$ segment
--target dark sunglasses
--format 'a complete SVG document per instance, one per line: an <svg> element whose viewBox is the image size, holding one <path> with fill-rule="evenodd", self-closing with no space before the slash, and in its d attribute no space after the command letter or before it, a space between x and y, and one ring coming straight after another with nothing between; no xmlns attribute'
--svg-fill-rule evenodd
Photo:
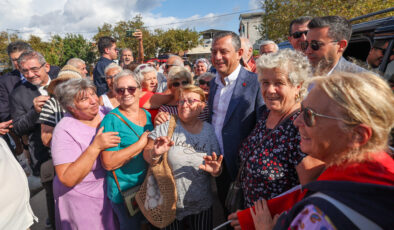
<svg viewBox="0 0 394 230"><path fill-rule="evenodd" d="M124 95L126 91L127 90L129 94L134 94L135 90L136 92L137 87L134 87L130 86L132 87L122 88L118 88L116 89L116 93L120 95Z"/></svg>
<svg viewBox="0 0 394 230"><path fill-rule="evenodd" d="M321 114L315 112L311 109L303 106L303 104L301 104L301 109L304 121L304 124L305 122L306 126L311 127L315 126L316 122L316 121L315 117L317 116L326 118L331 119L337 120L344 121L342 118L334 117Z"/></svg>
<svg viewBox="0 0 394 230"><path fill-rule="evenodd" d="M316 51L320 49L322 46L326 45L325 43L318 41L313 40L309 43L308 41L305 41L301 43L301 47L303 51L306 51L309 45L310 45L312 50ZM333 43L338 41L331 41L328 43Z"/></svg>
<svg viewBox="0 0 394 230"><path fill-rule="evenodd" d="M189 82L187 81L183 81L181 82L174 82L172 83L172 87L179 87L182 83L182 86L185 86L189 84Z"/></svg>
<svg viewBox="0 0 394 230"><path fill-rule="evenodd" d="M303 33L304 34L307 35L308 31L308 30L304 31L300 31L294 32L291 36L295 39L297 39L301 37Z"/></svg>
<svg viewBox="0 0 394 230"><path fill-rule="evenodd" d="M205 85L209 86L209 83L211 82L203 80L199 80L199 85Z"/></svg>

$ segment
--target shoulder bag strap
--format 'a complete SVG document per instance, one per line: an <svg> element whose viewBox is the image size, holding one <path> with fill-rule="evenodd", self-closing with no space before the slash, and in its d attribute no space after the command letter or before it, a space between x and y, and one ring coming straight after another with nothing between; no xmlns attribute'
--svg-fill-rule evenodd
<svg viewBox="0 0 394 230"><path fill-rule="evenodd" d="M138 138L140 138L140 134L139 136L138 133L124 120L120 115L113 113L109 113L112 114L116 116L125 124L136 134Z"/></svg>
<svg viewBox="0 0 394 230"><path fill-rule="evenodd" d="M140 137L140 136L122 117L115 113L109 113L115 115L117 117L125 124L136 134L139 139ZM121 188L116 174L115 171L116 170L112 170L113 175L118 188L121 193Z"/></svg>
<svg viewBox="0 0 394 230"><path fill-rule="evenodd" d="M276 129L283 123L291 117L298 112L299 112L299 109L297 109L289 115L284 118L282 117L276 126L267 133L268 134L264 136L262 140L263 141L268 138L275 129ZM236 180L235 181L238 186L240 182L240 177L246 163L246 162L250 156L253 151L250 151L246 158L245 159L242 163L237 174Z"/></svg>

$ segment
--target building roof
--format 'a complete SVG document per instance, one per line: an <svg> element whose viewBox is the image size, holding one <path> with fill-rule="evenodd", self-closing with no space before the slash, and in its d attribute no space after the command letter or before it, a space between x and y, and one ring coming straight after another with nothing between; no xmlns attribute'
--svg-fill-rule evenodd
<svg viewBox="0 0 394 230"><path fill-rule="evenodd" d="M239 19L239 20L244 19L248 19L253 18L260 17L265 13L261 12L253 12L255 13L250 13L240 14Z"/></svg>

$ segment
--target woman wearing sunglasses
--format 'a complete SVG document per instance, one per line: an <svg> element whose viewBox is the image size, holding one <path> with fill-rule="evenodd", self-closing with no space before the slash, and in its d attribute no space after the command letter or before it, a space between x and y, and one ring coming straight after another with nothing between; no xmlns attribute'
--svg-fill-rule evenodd
<svg viewBox="0 0 394 230"><path fill-rule="evenodd" d="M131 217L125 205L114 177L115 173L121 190L124 191L143 183L146 174L147 164L144 160L142 155L142 151L148 141L147 136L149 131L153 129L150 113L139 107L139 102L142 91L141 84L135 74L129 70L124 70L115 76L114 83L114 88L116 93L116 97L120 105L105 116L101 124L104 128L104 132L119 132L120 143L114 147L108 148L103 151L101 157L103 166L107 171L108 196L111 201L112 206L120 224L120 229L140 229L140 223L143 217L140 212Z"/></svg>
<svg viewBox="0 0 394 230"><path fill-rule="evenodd" d="M173 96L172 100L167 103L160 106L159 111L160 112L166 112L170 114L174 114L176 115L178 111L177 109L177 105L179 98L179 89L189 84L192 84L192 74L183 67L179 66L172 66L168 74L167 79L167 87L171 93L172 97Z"/></svg>
<svg viewBox="0 0 394 230"><path fill-rule="evenodd" d="M329 77L320 77L313 80L314 86L306 99L302 102L302 113L294 122L299 130L301 137L301 150L310 155L326 163L327 167L315 182L306 185L307 195L290 210L286 214L282 214L277 222L273 221L269 212L266 202L259 202L256 207L256 215L251 211L257 229L290 229L391 229L393 225L394 204L393 200L394 182L394 160L389 154L388 144L390 131L394 126L394 95L386 82L376 75L367 73L362 74L342 73L333 74Z"/></svg>
<svg viewBox="0 0 394 230"><path fill-rule="evenodd" d="M307 91L305 82L310 75L310 66L306 57L300 52L288 49L284 49L272 54L266 55L262 55L257 61L257 67L259 80L265 105L262 109L262 116L252 132L242 144L239 152L240 156L241 162L246 162L241 172L240 181L244 196L244 206L247 207L253 206L255 202L261 199L269 199L279 195L299 184L304 184L316 178L324 167L321 162L306 156L300 149L299 143L301 138L298 131L293 122L300 113L300 103Z"/></svg>
<svg viewBox="0 0 394 230"><path fill-rule="evenodd" d="M156 127L149 136L148 144L144 151L144 158L148 163L153 164L159 161L163 153L168 152L168 162L171 168L177 191L176 220L164 229L168 230L177 229L186 229L184 226L186 223L191 230L208 229L212 229L212 211L213 197L211 185L211 176L215 177L221 174L221 163L224 157L219 154L219 146L214 131L213 126L206 122L200 120L198 117L205 106L205 102L206 98L202 89L196 86L190 84L181 88L177 109L178 109L178 117L174 131L170 140L167 136L169 121L166 122Z"/></svg>

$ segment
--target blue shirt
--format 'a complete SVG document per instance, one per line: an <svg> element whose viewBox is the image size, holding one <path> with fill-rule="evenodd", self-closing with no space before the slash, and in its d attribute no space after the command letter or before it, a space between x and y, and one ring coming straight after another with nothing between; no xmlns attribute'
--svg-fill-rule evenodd
<svg viewBox="0 0 394 230"><path fill-rule="evenodd" d="M122 114L120 112L118 108L116 108L106 115L101 123L101 127L104 126L104 132L109 132L114 131L118 132L121 139L121 141L118 146L106 149L106 151L117 151L125 148L137 142L139 138L137 136L133 131L116 116L110 113L114 113L120 115L140 136L145 130L153 131L153 126L150 113L144 110L147 118L146 126L139 126L133 123ZM122 192L123 191L143 183L146 175L148 165L144 159L142 152L121 167L115 170ZM111 201L115 203L122 203L123 201L113 175L112 171L107 171L107 184L108 196Z"/></svg>
<svg viewBox="0 0 394 230"><path fill-rule="evenodd" d="M108 91L108 86L106 82L105 77L104 71L107 66L111 63L113 63L113 61L104 57L100 57L94 69L93 74L93 81L95 85L97 88L97 95L100 96Z"/></svg>

